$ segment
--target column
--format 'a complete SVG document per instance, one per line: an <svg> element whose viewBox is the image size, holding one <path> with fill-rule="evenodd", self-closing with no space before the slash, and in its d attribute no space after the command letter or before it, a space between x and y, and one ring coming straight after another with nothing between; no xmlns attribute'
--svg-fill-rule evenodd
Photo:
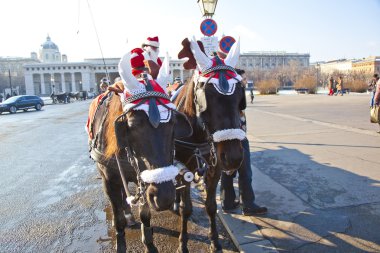
<svg viewBox="0 0 380 253"><path fill-rule="evenodd" d="M66 86L64 74L65 73L61 73L61 77L62 91L65 92L66 92Z"/></svg>
<svg viewBox="0 0 380 253"><path fill-rule="evenodd" d="M41 94L46 94L45 83L44 76L43 72L41 75L40 73L41 85ZM49 93L48 95L50 95Z"/></svg>
<svg viewBox="0 0 380 253"><path fill-rule="evenodd" d="M71 74L72 83L71 81L72 89L72 91L75 92L77 92L75 82L75 74L73 71Z"/></svg>

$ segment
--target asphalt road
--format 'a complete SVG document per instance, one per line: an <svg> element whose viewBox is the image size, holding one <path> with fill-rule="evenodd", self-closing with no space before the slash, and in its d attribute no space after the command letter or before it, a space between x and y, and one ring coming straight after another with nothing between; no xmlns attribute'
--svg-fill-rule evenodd
<svg viewBox="0 0 380 253"><path fill-rule="evenodd" d="M100 179L94 163L88 158L87 137L85 131L89 101L82 101L69 104L47 105L40 111L19 112L15 114L0 114L0 243L0 253L41 252L114 252L115 234L111 224L111 210L103 194ZM160 252L175 252L178 242L179 218L169 211L153 214L152 224L154 228L156 246ZM207 236L208 230L208 221L202 201L195 189L193 195L194 212L189 225L189 252L207 252L209 243ZM143 252L139 227L126 229L128 252ZM220 222L218 221L221 242L226 253L237 251Z"/></svg>

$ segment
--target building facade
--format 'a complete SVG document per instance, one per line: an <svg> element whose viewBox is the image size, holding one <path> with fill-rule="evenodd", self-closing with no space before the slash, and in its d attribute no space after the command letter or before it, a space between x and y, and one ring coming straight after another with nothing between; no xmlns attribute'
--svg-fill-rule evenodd
<svg viewBox="0 0 380 253"><path fill-rule="evenodd" d="M21 94L25 93L25 82L23 66L24 64L33 63L37 63L39 60L31 58L13 57L0 57L0 92L4 97L8 94Z"/></svg>
<svg viewBox="0 0 380 253"><path fill-rule="evenodd" d="M244 69L249 71L257 69L262 70L266 70L284 67L284 66L288 66L293 62L297 63L301 67L309 67L310 61L310 54L287 53L282 51L276 52L268 52L264 51L262 52L249 52L241 54L239 60L237 67Z"/></svg>
<svg viewBox="0 0 380 253"><path fill-rule="evenodd" d="M100 91L98 85L101 79L108 76L111 82L119 77L118 68L119 58L93 59L85 59L84 62L68 62L66 54L61 56L57 45L48 36L45 42L41 46L39 53L39 58L40 62L36 62L24 64L24 69L26 94L44 96L49 95L54 91L55 93L85 91L96 92ZM184 60L170 60L169 63L171 70L171 82L178 76L183 81L189 78L191 72L183 69L183 64Z"/></svg>
<svg viewBox="0 0 380 253"><path fill-rule="evenodd" d="M333 72L348 73L352 70L353 62L357 61L354 59L338 59L336 60L335 60L324 62L319 63L321 73L324 74L329 75L333 73Z"/></svg>
<svg viewBox="0 0 380 253"><path fill-rule="evenodd" d="M371 76L376 73L380 74L380 56L372 56L352 63L352 71L357 72L368 75L372 75Z"/></svg>

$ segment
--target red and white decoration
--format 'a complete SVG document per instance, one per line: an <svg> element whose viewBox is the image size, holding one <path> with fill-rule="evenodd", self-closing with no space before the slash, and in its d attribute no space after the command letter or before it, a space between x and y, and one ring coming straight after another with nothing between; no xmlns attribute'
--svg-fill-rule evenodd
<svg viewBox="0 0 380 253"><path fill-rule="evenodd" d="M159 41L158 36L154 36L156 37L148 37L146 41L143 44L143 46L150 46L157 47L157 49L160 45Z"/></svg>
<svg viewBox="0 0 380 253"><path fill-rule="evenodd" d="M137 94L146 92L144 81L141 77L135 77L143 72L144 65L144 61L143 50L139 48L136 48L124 55L121 59L119 63L119 73L125 88L123 94L119 94L123 105L123 110L126 111L140 102L139 100L132 103L126 103L126 98ZM159 73L156 80L153 79L151 75L148 74L148 78L153 87L154 91L161 92L167 94L166 87L167 82L169 77L169 67L168 60L169 59L165 58L164 62L160 69ZM171 111L157 101L158 108L161 116L161 124L169 121L171 117ZM148 116L149 107L148 101L147 102L136 107L132 110L144 110ZM161 102L170 108L175 109L175 105L168 100L163 99L159 99Z"/></svg>
<svg viewBox="0 0 380 253"><path fill-rule="evenodd" d="M194 37L190 41L191 50L195 58L197 63L197 67L200 72L203 72L212 67L214 67L217 65L215 57L210 59L209 57L202 52ZM212 83L218 92L224 95L230 95L234 93L235 88L235 84L242 80L241 76L230 71L227 71L230 76L225 75L229 84L229 88L227 93L222 92L219 86L219 73L217 72L215 76L209 80L209 83ZM232 47L225 59L220 60L226 65L234 68L238 62L239 57L240 53L240 41L238 40ZM197 75L194 76L194 82L206 82L213 73L208 74L204 76L198 75L200 74L196 72Z"/></svg>

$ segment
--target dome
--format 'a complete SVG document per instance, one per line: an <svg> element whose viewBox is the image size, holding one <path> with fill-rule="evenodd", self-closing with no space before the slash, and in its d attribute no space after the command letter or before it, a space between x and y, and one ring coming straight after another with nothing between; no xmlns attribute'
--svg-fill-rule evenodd
<svg viewBox="0 0 380 253"><path fill-rule="evenodd" d="M41 45L42 49L54 49L58 51L59 51L58 47L55 43L51 41L50 36L48 35L45 42Z"/></svg>

